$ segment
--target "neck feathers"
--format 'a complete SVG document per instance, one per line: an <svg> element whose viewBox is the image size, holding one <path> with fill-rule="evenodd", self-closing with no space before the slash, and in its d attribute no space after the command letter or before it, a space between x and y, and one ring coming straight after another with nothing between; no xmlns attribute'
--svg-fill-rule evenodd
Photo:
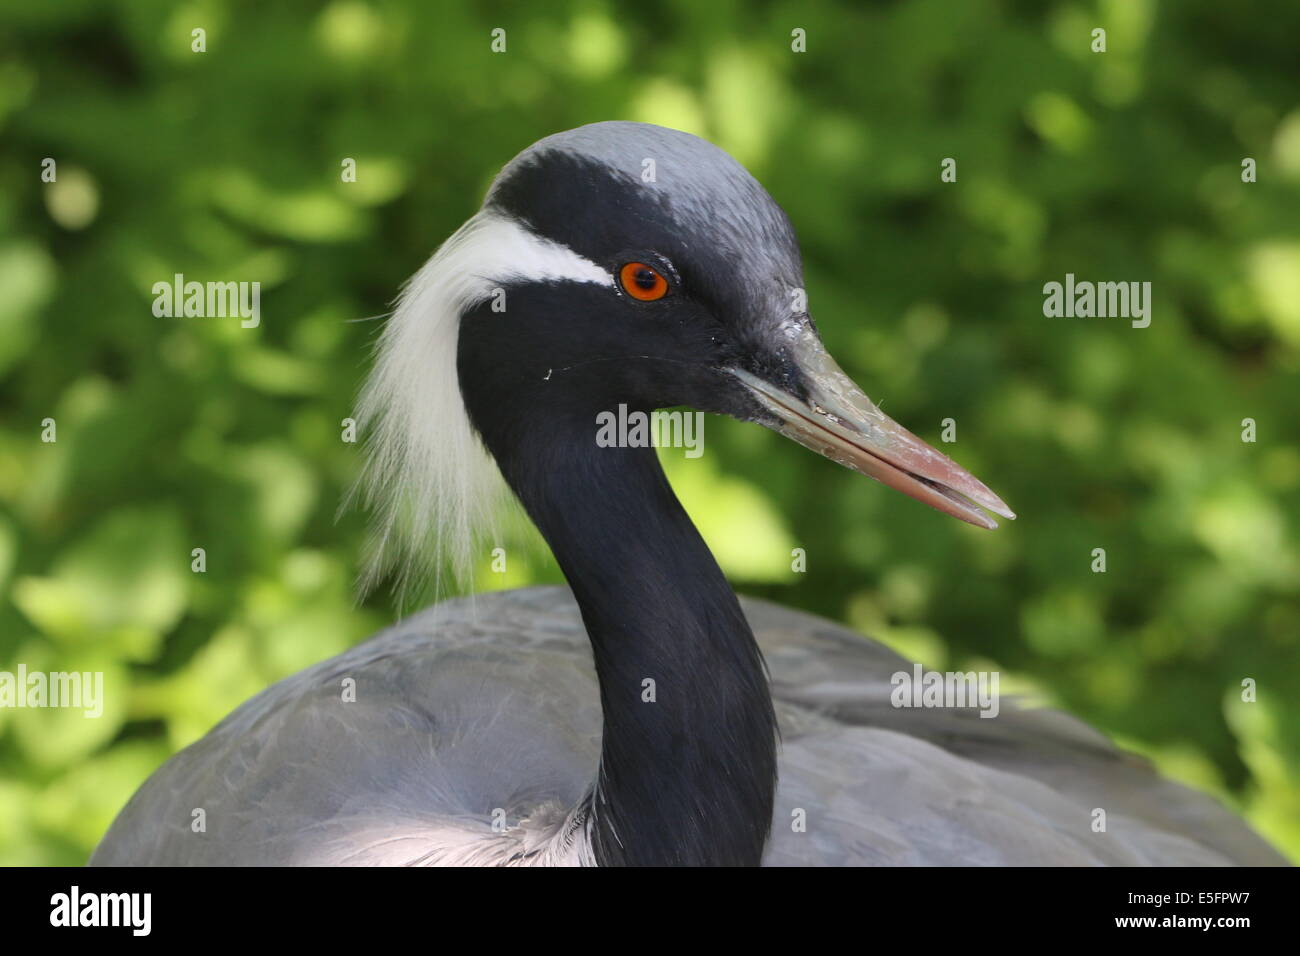
<svg viewBox="0 0 1300 956"><path fill-rule="evenodd" d="M510 447L496 447L496 430L490 423L482 431L505 476L549 544L576 595L591 642L601 690L604 723L600 769L590 799L592 845L597 861L606 865L758 865L770 827L776 780L776 725L762 657L734 593L668 484L652 448L597 448L592 439L595 420L566 429L552 419L526 430L513 429Z"/></svg>

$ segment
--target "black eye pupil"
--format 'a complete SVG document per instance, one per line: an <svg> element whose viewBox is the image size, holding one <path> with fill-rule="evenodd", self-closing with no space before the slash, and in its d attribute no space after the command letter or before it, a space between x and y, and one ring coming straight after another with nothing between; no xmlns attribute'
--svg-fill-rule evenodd
<svg viewBox="0 0 1300 956"><path fill-rule="evenodd" d="M636 271L634 279L635 284L641 289L649 291L654 289L657 283L657 274L652 270L648 268L641 268Z"/></svg>

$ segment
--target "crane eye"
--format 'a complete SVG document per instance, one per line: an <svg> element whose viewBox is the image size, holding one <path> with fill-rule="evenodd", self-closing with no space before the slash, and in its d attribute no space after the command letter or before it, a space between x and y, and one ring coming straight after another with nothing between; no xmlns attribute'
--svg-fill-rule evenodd
<svg viewBox="0 0 1300 956"><path fill-rule="evenodd" d="M641 301L652 301L664 297L669 290L668 282L662 274L647 264L633 261L623 265L619 271L619 279L622 289L630 296Z"/></svg>

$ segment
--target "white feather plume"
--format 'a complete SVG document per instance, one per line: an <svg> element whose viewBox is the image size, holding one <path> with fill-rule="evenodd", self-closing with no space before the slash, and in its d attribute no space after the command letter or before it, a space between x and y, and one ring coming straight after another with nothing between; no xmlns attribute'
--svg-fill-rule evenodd
<svg viewBox="0 0 1300 956"><path fill-rule="evenodd" d="M392 571L400 591L447 566L461 585L469 586L479 546L495 528L496 520L508 496L497 466L472 429L462 398L457 370L457 342L461 316L504 284L564 280L612 284L611 274L561 244L541 238L516 221L486 209L475 215L451 236L403 287L394 313L379 336L375 365L360 395L358 418L368 458L356 488L374 520L367 564L360 581L363 593Z"/></svg>

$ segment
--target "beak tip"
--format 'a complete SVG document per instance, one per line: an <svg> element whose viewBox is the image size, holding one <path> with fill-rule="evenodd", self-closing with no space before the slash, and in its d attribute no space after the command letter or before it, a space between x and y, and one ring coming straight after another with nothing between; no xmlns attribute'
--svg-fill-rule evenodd
<svg viewBox="0 0 1300 956"><path fill-rule="evenodd" d="M997 507L989 508L997 515L1008 520L1016 520L1017 514L999 500L997 500Z"/></svg>

